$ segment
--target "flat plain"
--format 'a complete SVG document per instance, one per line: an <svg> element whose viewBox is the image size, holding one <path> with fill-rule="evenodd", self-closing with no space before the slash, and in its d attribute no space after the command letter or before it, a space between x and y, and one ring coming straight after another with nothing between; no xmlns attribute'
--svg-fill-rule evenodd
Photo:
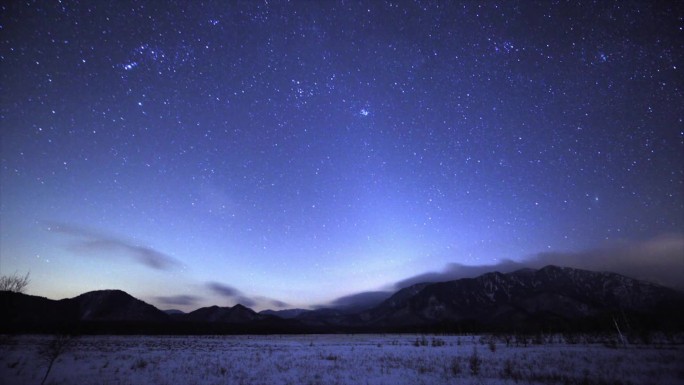
<svg viewBox="0 0 684 385"><path fill-rule="evenodd" d="M684 344L681 337L656 337L644 342L627 342L612 336L581 336L546 335L528 336L387 334L383 335L159 336L80 336L67 339L61 350L54 350L56 336L42 335L0 336L0 383L8 384L54 384L306 384L506 384L527 383L552 384L684 384ZM53 365L45 379L50 361Z"/></svg>

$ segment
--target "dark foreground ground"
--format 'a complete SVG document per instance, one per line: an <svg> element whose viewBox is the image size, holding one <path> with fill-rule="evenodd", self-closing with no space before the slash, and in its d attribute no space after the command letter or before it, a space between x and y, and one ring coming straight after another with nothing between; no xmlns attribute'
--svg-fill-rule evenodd
<svg viewBox="0 0 684 385"><path fill-rule="evenodd" d="M648 341L623 341L616 335L546 335L524 336L502 335L434 335L402 334L365 335L176 336L84 336L72 338L47 335L0 336L0 378L3 384L40 384L52 362L45 384L138 384L142 383L171 384L440 384L505 384L528 383L553 384L684 384L684 336L651 335Z"/></svg>

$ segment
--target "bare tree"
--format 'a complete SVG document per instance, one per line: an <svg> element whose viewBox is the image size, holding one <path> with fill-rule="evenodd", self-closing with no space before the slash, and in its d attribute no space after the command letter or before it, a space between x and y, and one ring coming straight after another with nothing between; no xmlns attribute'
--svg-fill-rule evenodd
<svg viewBox="0 0 684 385"><path fill-rule="evenodd" d="M60 335L55 335L53 339L46 345L41 348L38 353L41 358L47 362L48 366L45 374L41 383L43 385L45 382L57 358L61 356L69 347L69 346L72 341L72 336L67 335L58 334Z"/></svg>
<svg viewBox="0 0 684 385"><path fill-rule="evenodd" d="M30 281L30 271L24 277L20 276L15 272L13 275L0 277L0 291L7 291L19 293L24 293L26 288Z"/></svg>

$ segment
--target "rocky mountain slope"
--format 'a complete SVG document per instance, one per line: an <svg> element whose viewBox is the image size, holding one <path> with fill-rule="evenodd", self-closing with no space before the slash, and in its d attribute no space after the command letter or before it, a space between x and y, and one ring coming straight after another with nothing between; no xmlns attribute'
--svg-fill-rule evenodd
<svg viewBox="0 0 684 385"><path fill-rule="evenodd" d="M684 304L682 293L664 287L612 273L598 272L552 266L548 266L538 270L527 269L505 274L493 272L475 278L428 284L418 284L401 290L375 308L359 314L356 323L383 326L428 325L441 323L472 322L491 328L566 325L575 321L620 314L662 314L676 306Z"/></svg>

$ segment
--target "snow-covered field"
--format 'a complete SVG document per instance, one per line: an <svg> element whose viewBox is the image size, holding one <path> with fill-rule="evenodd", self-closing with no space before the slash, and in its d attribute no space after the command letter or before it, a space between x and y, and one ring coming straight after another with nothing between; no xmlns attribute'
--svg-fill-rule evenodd
<svg viewBox="0 0 684 385"><path fill-rule="evenodd" d="M512 338L481 336L451 336L389 335L218 336L83 336L69 340L66 350L57 354L45 384L366 384L503 384L526 383L561 384L684 384L684 345L670 341L640 345L605 344L594 340L565 341L561 336L546 336L540 341L529 340L527 346ZM0 336L0 384L40 384L48 367L50 354L46 349L55 336Z"/></svg>

